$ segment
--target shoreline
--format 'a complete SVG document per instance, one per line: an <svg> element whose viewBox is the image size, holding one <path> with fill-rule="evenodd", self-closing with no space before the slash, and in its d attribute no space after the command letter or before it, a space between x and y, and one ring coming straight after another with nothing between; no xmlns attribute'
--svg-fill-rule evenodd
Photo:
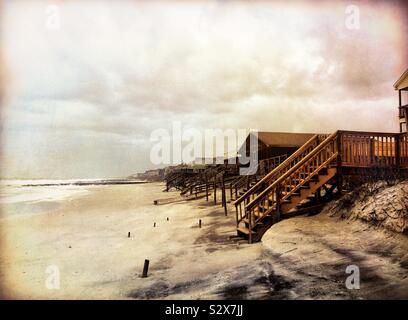
<svg viewBox="0 0 408 320"><path fill-rule="evenodd" d="M24 184L20 185L23 187L50 186L71 186L69 185L76 186L82 186L103 185L116 185L137 184L141 184L152 183L149 181L123 181L117 180L119 181L108 181L88 182L83 182L63 183L55 183L35 184Z"/></svg>

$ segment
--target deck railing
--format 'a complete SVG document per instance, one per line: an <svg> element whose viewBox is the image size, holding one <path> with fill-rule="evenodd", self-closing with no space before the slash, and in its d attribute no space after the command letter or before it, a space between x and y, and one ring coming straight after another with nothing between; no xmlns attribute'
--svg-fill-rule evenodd
<svg viewBox="0 0 408 320"><path fill-rule="evenodd" d="M339 131L339 137L341 145L341 165L345 167L361 167L365 168L370 167L388 167L392 168L401 167L406 167L408 163L407 134L382 133L370 132Z"/></svg>

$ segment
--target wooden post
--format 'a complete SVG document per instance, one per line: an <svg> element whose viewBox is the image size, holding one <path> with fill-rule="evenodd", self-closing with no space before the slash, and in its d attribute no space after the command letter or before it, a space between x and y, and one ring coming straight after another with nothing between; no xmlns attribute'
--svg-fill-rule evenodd
<svg viewBox="0 0 408 320"><path fill-rule="evenodd" d="M397 170L400 166L400 147L401 135L397 134L396 136L395 134L395 149L396 165Z"/></svg>
<svg viewBox="0 0 408 320"><path fill-rule="evenodd" d="M274 223L279 222L281 219L281 185L278 185L276 191L276 216L273 220Z"/></svg>
<svg viewBox="0 0 408 320"><path fill-rule="evenodd" d="M340 132L338 132L337 137L337 150L338 154L337 159L337 182L339 195L343 194L342 193L343 180L342 173L342 133Z"/></svg>
<svg viewBox="0 0 408 320"><path fill-rule="evenodd" d="M200 218L199 220L199 228L201 228L202 224L202 220Z"/></svg>
<svg viewBox="0 0 408 320"><path fill-rule="evenodd" d="M250 209L248 212L249 217L248 218L249 223L248 224L249 233L248 240L249 244L253 243L252 242L252 210L254 209ZM247 210L246 208L245 210Z"/></svg>
<svg viewBox="0 0 408 320"><path fill-rule="evenodd" d="M247 175L246 180L246 187L248 191L249 189L250 182L250 177L251 176ZM247 196L246 203L247 204L250 202L251 196L249 196L248 198Z"/></svg>
<svg viewBox="0 0 408 320"><path fill-rule="evenodd" d="M153 227L156 227L156 223L155 221Z"/></svg>
<svg viewBox="0 0 408 320"><path fill-rule="evenodd" d="M316 191L316 203L319 204L321 203L321 188L318 188Z"/></svg>
<svg viewBox="0 0 408 320"><path fill-rule="evenodd" d="M401 112L403 112L402 108L401 110L402 105L402 101L401 90L398 90L399 98L399 117L401 116ZM400 132L401 134L403 131L403 126L401 122L400 122L400 118L398 119L400 123ZM408 122L408 119L407 120ZM408 127L408 124L407 125Z"/></svg>
<svg viewBox="0 0 408 320"><path fill-rule="evenodd" d="M213 187L214 191L214 205L216 205L216 190L217 192L216 187L216 174L214 178L214 183Z"/></svg>
<svg viewBox="0 0 408 320"><path fill-rule="evenodd" d="M238 208L239 207L235 206L236 216L236 223L238 229L239 222L238 209Z"/></svg>
<svg viewBox="0 0 408 320"><path fill-rule="evenodd" d="M402 100L401 89L398 90L399 96L399 107L403 106L402 105Z"/></svg>
<svg viewBox="0 0 408 320"><path fill-rule="evenodd" d="M398 119L400 126L400 133L404 131L402 128L403 127L401 121L399 117L403 116L405 117L405 121L408 121L407 116L404 109L402 109L402 101L401 90L402 89L398 90ZM406 123L407 128L408 128L408 124Z"/></svg>
<svg viewBox="0 0 408 320"><path fill-rule="evenodd" d="M130 232L128 232L128 238L130 238Z"/></svg>
<svg viewBox="0 0 408 320"><path fill-rule="evenodd" d="M226 198L225 181L225 173L223 173L222 178L222 204L224 208L225 216L227 216L227 207Z"/></svg>
<svg viewBox="0 0 408 320"><path fill-rule="evenodd" d="M145 259L144 264L142 276L142 278L146 278L148 276L149 260Z"/></svg>
<svg viewBox="0 0 408 320"><path fill-rule="evenodd" d="M370 138L370 166L374 165L375 163L375 148L374 144L375 142L374 138Z"/></svg>
<svg viewBox="0 0 408 320"><path fill-rule="evenodd" d="M208 180L206 175L206 179L205 183L206 187L205 185L206 189L206 200L208 203Z"/></svg>

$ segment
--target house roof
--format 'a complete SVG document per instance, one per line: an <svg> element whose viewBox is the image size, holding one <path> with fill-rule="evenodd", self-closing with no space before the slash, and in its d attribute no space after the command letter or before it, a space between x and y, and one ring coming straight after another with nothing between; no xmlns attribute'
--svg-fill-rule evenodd
<svg viewBox="0 0 408 320"><path fill-rule="evenodd" d="M299 133L277 132L264 132L260 131L262 132L258 132L258 140L259 144L258 146L258 150L270 147L300 147L311 138L316 134L312 133ZM246 146L250 138L250 135L254 135L254 132L250 132L245 141L239 149L237 154L243 154L244 150L246 150Z"/></svg>
<svg viewBox="0 0 408 320"><path fill-rule="evenodd" d="M394 84L395 91L396 90L404 88L407 88L408 86L408 68L399 78Z"/></svg>
<svg viewBox="0 0 408 320"><path fill-rule="evenodd" d="M296 133L274 132L258 132L258 140L260 141L268 147L274 146L275 147L300 147L312 137L313 137L314 133Z"/></svg>

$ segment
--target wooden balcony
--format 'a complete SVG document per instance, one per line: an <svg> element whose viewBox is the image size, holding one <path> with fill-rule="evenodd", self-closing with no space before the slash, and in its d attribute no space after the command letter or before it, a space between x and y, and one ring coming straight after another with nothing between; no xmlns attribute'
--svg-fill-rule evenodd
<svg viewBox="0 0 408 320"><path fill-rule="evenodd" d="M358 167L362 168L377 167L408 168L408 137L407 133L398 133L400 134L390 133L362 132L346 131L339 131L338 136L341 151L340 154L341 160L340 165L346 167Z"/></svg>

